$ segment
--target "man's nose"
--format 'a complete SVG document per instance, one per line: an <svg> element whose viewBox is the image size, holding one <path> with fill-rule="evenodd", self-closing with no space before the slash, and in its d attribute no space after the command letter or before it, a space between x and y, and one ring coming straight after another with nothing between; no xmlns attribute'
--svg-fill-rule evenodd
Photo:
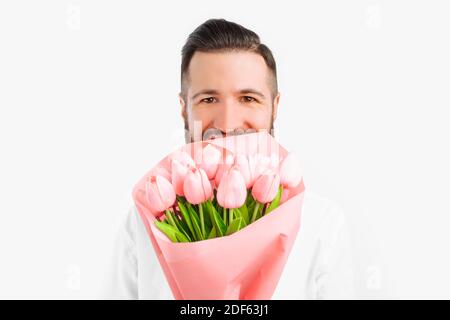
<svg viewBox="0 0 450 320"><path fill-rule="evenodd" d="M242 112L239 112L239 106L232 102L226 102L221 104L217 111L215 118L214 123L215 128L219 129L224 133L229 133L229 132L239 128L243 128L244 124Z"/></svg>

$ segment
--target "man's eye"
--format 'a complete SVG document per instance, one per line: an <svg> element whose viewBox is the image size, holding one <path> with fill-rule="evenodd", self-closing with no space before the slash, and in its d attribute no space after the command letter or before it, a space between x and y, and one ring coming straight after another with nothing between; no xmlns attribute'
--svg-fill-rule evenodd
<svg viewBox="0 0 450 320"><path fill-rule="evenodd" d="M256 99L250 96L244 96L243 99L244 102L252 102L257 101Z"/></svg>
<svg viewBox="0 0 450 320"><path fill-rule="evenodd" d="M207 97L209 98L205 98L201 100L201 102L210 103L211 103L215 102L215 98L213 97Z"/></svg>

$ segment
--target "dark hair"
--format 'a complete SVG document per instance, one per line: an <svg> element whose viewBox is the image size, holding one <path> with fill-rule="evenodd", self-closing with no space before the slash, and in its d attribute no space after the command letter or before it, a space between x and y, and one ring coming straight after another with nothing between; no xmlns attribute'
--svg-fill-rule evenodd
<svg viewBox="0 0 450 320"><path fill-rule="evenodd" d="M275 60L270 49L265 45L261 43L258 35L254 32L236 23L228 21L224 19L209 19L199 26L191 33L182 49L181 78L181 89L182 93L185 98L185 92L184 83L188 70L191 59L196 51L204 52L221 51L227 51L242 50L254 52L260 54L264 59L273 76L272 83L272 94L274 98L278 92L276 66Z"/></svg>

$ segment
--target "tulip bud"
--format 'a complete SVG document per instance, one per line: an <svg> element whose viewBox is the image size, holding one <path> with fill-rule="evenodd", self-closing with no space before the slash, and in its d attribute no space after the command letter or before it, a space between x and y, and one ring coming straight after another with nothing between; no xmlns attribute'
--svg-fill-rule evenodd
<svg viewBox="0 0 450 320"><path fill-rule="evenodd" d="M174 158L172 161L171 177L171 181L177 195L182 196L184 196L184 189L183 191L184 182L186 175L188 171L188 167L184 165Z"/></svg>
<svg viewBox="0 0 450 320"><path fill-rule="evenodd" d="M224 163L219 164L218 170L217 170L215 178L215 186L219 187L221 180L222 176L230 169L233 164L234 164L235 160L234 156L230 154L228 154L225 159Z"/></svg>
<svg viewBox="0 0 450 320"><path fill-rule="evenodd" d="M172 162L174 160L176 160L181 164L187 167L191 166L194 167L195 167L195 163L191 156L185 151L181 151L179 150L171 154L169 158L169 162L170 166Z"/></svg>
<svg viewBox="0 0 450 320"><path fill-rule="evenodd" d="M245 181L240 171L239 170L238 166L234 165L225 172L218 187L217 194L217 200L219 204L223 207L232 209L241 207L245 202L247 195L247 191Z"/></svg>
<svg viewBox="0 0 450 320"><path fill-rule="evenodd" d="M266 203L270 202L274 199L277 194L279 188L280 182L280 176L276 173L272 171L267 171L257 179L254 184L252 190L252 195L258 202L262 203Z"/></svg>
<svg viewBox="0 0 450 320"><path fill-rule="evenodd" d="M257 177L257 166L256 159L252 156L248 156L240 154L236 156L236 160L235 161L238 166L241 173L244 178L246 184L246 188L248 189L252 187Z"/></svg>
<svg viewBox="0 0 450 320"><path fill-rule="evenodd" d="M171 183L165 178L161 176L150 176L149 180L146 183L146 192L149 208L154 212L162 212L169 208L174 204L176 197L174 189Z"/></svg>
<svg viewBox="0 0 450 320"><path fill-rule="evenodd" d="M204 202L211 198L212 194L212 189L211 184L204 170L199 168L193 167L189 168L184 180L183 188L184 194L189 203L194 204L199 204Z"/></svg>
<svg viewBox="0 0 450 320"><path fill-rule="evenodd" d="M202 150L197 153L196 158L196 162L199 168L202 168L206 173L209 179L213 179L215 177L222 155L221 151L218 148L211 144L207 144Z"/></svg>
<svg viewBox="0 0 450 320"><path fill-rule="evenodd" d="M280 177L280 182L284 187L289 188L293 188L297 186L301 182L303 173L302 172L302 168L298 159L295 154L291 151L281 162L279 171Z"/></svg>
<svg viewBox="0 0 450 320"><path fill-rule="evenodd" d="M165 178L170 181L171 179L171 177L170 168L166 169L165 167L158 165L151 170L149 174L151 176L161 176Z"/></svg>

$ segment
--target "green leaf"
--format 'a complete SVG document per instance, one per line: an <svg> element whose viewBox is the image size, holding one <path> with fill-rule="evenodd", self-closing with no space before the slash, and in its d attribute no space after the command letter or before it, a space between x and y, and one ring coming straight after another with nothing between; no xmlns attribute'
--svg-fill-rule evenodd
<svg viewBox="0 0 450 320"><path fill-rule="evenodd" d="M250 201L247 203L246 204L247 208L249 213L253 213L254 207L255 209L256 202L257 201L252 198L254 197L251 197L251 201Z"/></svg>
<svg viewBox="0 0 450 320"><path fill-rule="evenodd" d="M182 221L181 221L172 213L173 220L177 226L178 230L186 237L189 242L191 242L191 239L187 231L189 229L185 229L182 224Z"/></svg>
<svg viewBox="0 0 450 320"><path fill-rule="evenodd" d="M247 221L245 219L242 214L242 211L240 209L237 208L233 209L233 210L235 218L233 221L238 218L242 218L243 227L241 229L248 225Z"/></svg>
<svg viewBox="0 0 450 320"><path fill-rule="evenodd" d="M211 201L213 206L216 207L216 210L218 205L217 198L217 192L215 188L214 190L214 196L212 201Z"/></svg>
<svg viewBox="0 0 450 320"><path fill-rule="evenodd" d="M180 232L176 232L175 234L177 239L178 239L179 242L190 242L190 241L184 234Z"/></svg>
<svg viewBox="0 0 450 320"><path fill-rule="evenodd" d="M206 235L210 235L209 234L212 230L214 226L212 221L211 220L211 215L209 206L206 203L202 203L202 207L204 212L204 217L205 223Z"/></svg>
<svg viewBox="0 0 450 320"><path fill-rule="evenodd" d="M175 243L180 242L189 242L189 240L186 236L171 225L165 224L158 221L155 221L156 226L173 242Z"/></svg>
<svg viewBox="0 0 450 320"><path fill-rule="evenodd" d="M155 225L173 242L178 242L176 235L177 230L172 226L158 221L155 221Z"/></svg>
<svg viewBox="0 0 450 320"><path fill-rule="evenodd" d="M252 202L254 202L254 200L250 189L247 193L247 195L245 203L247 206Z"/></svg>
<svg viewBox="0 0 450 320"><path fill-rule="evenodd" d="M226 231L226 227L224 222L222 218L216 210L212 204L210 200L209 199L206 203L206 204L209 208L209 212L211 213L211 219L216 230L216 235L220 237L224 235Z"/></svg>
<svg viewBox="0 0 450 320"><path fill-rule="evenodd" d="M200 219L198 215L195 210L190 203L186 203L186 205L190 214L192 224L198 240L204 240L204 237L201 230L200 225Z"/></svg>
<svg viewBox="0 0 450 320"><path fill-rule="evenodd" d="M266 204L261 204L259 207L258 213L257 214L257 218L256 218L257 220L261 218L263 214L264 210L266 206Z"/></svg>
<svg viewBox="0 0 450 320"><path fill-rule="evenodd" d="M211 239L217 237L216 232L216 231L215 227L213 227L210 232L207 239Z"/></svg>
<svg viewBox="0 0 450 320"><path fill-rule="evenodd" d="M249 211L246 204L245 204L238 209L241 217L243 218L247 225L250 222Z"/></svg>
<svg viewBox="0 0 450 320"><path fill-rule="evenodd" d="M226 235L229 235L234 233L240 230L244 227L245 227L245 223L242 217L241 217L234 219L229 226L226 232Z"/></svg>
<svg viewBox="0 0 450 320"><path fill-rule="evenodd" d="M229 211L229 219L228 224L232 224L231 223L234 219L234 209L230 208L228 209Z"/></svg>
<svg viewBox="0 0 450 320"><path fill-rule="evenodd" d="M190 234L190 230L188 226L188 225L185 220L182 216L182 214L178 215L174 215L174 216L176 219L175 221L179 223L185 232L186 233L189 235Z"/></svg>
<svg viewBox="0 0 450 320"><path fill-rule="evenodd" d="M279 206L282 194L283 188L282 190L282 186L280 186L278 190L277 194L273 200L270 204L265 213L266 214L267 214L271 211L275 209Z"/></svg>
<svg viewBox="0 0 450 320"><path fill-rule="evenodd" d="M205 226L207 230L209 230L213 227L212 222L210 218L210 216L208 212L209 210L208 206L205 205L205 203L202 203L201 205L205 212L204 216Z"/></svg>
<svg viewBox="0 0 450 320"><path fill-rule="evenodd" d="M182 201L178 201L178 206L181 212L183 219L187 225L191 234L191 238L195 239L193 240L198 240L198 238L196 236L189 213L187 209L184 205Z"/></svg>
<svg viewBox="0 0 450 320"><path fill-rule="evenodd" d="M165 214L170 225L174 227L174 228L178 230L178 228L173 218L172 214L169 210L165 210Z"/></svg>

